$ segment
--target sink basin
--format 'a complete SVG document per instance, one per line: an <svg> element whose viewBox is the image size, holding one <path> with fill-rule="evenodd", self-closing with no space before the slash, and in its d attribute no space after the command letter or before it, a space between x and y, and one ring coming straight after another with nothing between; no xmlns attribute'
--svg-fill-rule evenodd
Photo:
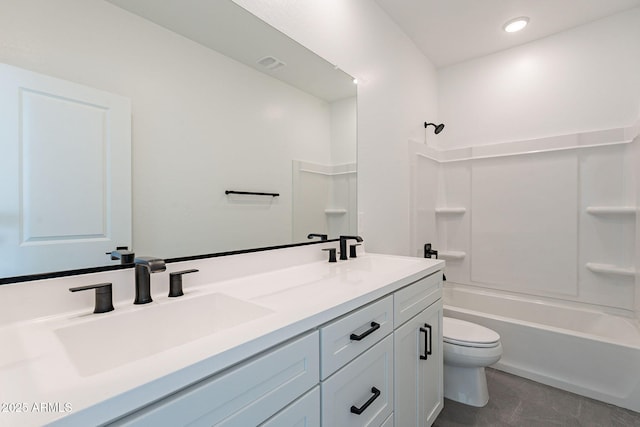
<svg viewBox="0 0 640 427"><path fill-rule="evenodd" d="M82 323L58 329L55 332L81 376L89 376L115 368L122 365L233 327L270 314L273 310L222 294L217 293L186 299L181 299L142 306L135 310L122 313L113 312L98 316Z"/></svg>

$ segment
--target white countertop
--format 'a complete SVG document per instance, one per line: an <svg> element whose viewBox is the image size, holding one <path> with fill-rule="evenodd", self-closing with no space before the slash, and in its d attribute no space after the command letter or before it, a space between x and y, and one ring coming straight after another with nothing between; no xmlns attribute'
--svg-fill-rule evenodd
<svg viewBox="0 0 640 427"><path fill-rule="evenodd" d="M82 310L5 324L0 327L0 339L3 345L0 355L0 426L25 426L40 425L58 420L56 424L85 426L107 421L117 415L129 412L214 373L224 369L394 291L442 268L445 264L438 260L370 254L364 254L355 259L333 263L318 261L273 271L185 288L185 296L176 299L154 294L154 302L141 306L135 306L129 302L114 303L116 310L95 316L88 307ZM62 328L91 322L119 316L167 304L174 304L217 293L264 307L266 315L238 325L120 365L89 374L76 366L56 333ZM108 338L113 344L102 355L106 358L127 358L127 345L118 346L119 336L127 333L115 328ZM156 324L157 328L173 327L190 328L188 321L182 323L180 319L167 319L167 324ZM92 346L91 339L87 339L86 346Z"/></svg>

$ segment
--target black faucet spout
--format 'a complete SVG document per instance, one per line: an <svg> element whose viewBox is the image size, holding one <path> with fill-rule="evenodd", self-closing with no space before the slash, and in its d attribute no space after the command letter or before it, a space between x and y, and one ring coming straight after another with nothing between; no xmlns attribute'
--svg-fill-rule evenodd
<svg viewBox="0 0 640 427"><path fill-rule="evenodd" d="M153 273L165 271L166 267L164 260L152 257L140 257L135 259L135 297L134 304L144 304L152 302L150 287L150 275Z"/></svg>

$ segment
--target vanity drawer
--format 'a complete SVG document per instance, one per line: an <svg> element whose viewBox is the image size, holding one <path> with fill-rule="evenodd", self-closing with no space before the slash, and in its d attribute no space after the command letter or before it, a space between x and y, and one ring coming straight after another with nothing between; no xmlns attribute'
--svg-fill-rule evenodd
<svg viewBox="0 0 640 427"><path fill-rule="evenodd" d="M442 271L438 271L409 285L394 293L394 328L397 328L442 297Z"/></svg>
<svg viewBox="0 0 640 427"><path fill-rule="evenodd" d="M183 425L198 426L255 426L266 420L317 384L319 376L318 343L318 333L314 332L277 348L240 366L221 373L185 389L112 424L119 426L179 426Z"/></svg>
<svg viewBox="0 0 640 427"><path fill-rule="evenodd" d="M380 342L362 354L321 384L322 402L322 424L327 427L346 426L381 426L392 413L394 401L393 384L393 336L389 335ZM361 410L359 415L353 411Z"/></svg>
<svg viewBox="0 0 640 427"><path fill-rule="evenodd" d="M374 303L359 309L321 328L320 333L321 367L321 378L325 379L340 368L379 341L393 331L393 299L391 295Z"/></svg>

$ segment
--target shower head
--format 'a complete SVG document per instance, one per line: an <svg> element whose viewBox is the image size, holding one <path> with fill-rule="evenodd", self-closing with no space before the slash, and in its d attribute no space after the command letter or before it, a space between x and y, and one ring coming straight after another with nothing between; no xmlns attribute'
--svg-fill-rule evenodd
<svg viewBox="0 0 640 427"><path fill-rule="evenodd" d="M436 125L435 123L429 123L425 122L424 124L425 130L429 125L434 126L434 133L437 134L438 134L444 129L445 125L441 123L441 124Z"/></svg>

